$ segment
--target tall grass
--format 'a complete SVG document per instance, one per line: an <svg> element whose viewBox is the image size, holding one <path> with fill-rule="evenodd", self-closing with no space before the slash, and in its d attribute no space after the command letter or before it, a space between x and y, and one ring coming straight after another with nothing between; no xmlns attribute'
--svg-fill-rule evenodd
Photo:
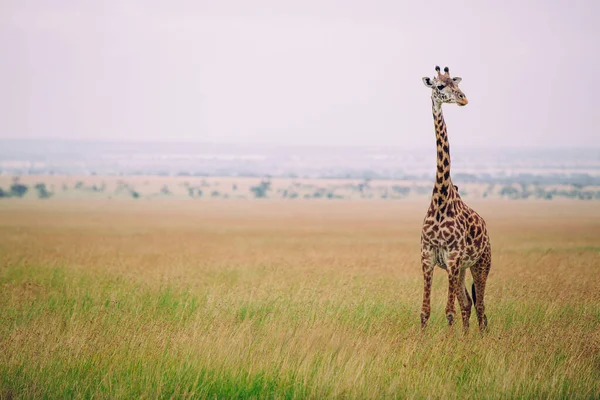
<svg viewBox="0 0 600 400"><path fill-rule="evenodd" d="M0 397L84 397L317 398L530 397L598 398L600 394L600 254L597 241L600 233L600 216L584 205L574 210L572 204L482 203L478 208L489 222L494 246L494 262L486 300L491 329L483 336L474 328L465 336L459 326L448 330L443 313L447 283L446 272L436 270L432 319L426 332L419 332L419 313L422 285L418 261L419 205L375 203L208 203L201 206L176 202L132 206L128 203L71 204L53 201L43 204L8 202L0 210Z"/></svg>

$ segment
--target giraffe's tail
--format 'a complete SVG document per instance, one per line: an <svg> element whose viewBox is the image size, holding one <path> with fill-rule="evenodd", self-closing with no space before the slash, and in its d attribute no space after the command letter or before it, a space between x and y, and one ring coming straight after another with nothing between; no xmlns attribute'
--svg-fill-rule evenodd
<svg viewBox="0 0 600 400"><path fill-rule="evenodd" d="M473 282L471 290L472 295L473 305L476 305L476 294L475 285Z"/></svg>

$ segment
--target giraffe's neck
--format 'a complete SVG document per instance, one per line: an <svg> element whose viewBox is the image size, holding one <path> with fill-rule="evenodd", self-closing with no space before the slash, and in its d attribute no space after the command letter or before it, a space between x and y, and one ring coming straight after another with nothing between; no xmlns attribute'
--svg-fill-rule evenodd
<svg viewBox="0 0 600 400"><path fill-rule="evenodd" d="M437 156L436 183L435 181L432 197L432 201L436 204L440 205L448 200L449 192L453 189L450 174L450 157L448 136L442 110L442 104L432 99L432 109L436 136Z"/></svg>

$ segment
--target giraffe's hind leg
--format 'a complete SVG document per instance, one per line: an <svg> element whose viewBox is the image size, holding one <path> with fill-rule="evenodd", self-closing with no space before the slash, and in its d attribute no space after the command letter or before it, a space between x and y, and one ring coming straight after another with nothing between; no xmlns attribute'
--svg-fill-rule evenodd
<svg viewBox="0 0 600 400"><path fill-rule="evenodd" d="M463 328L467 331L469 327L469 322L471 314L472 304L471 296L469 295L468 291L465 286L465 282L466 270L462 269L459 273L458 286L458 291L457 295L461 311L463 323Z"/></svg>
<svg viewBox="0 0 600 400"><path fill-rule="evenodd" d="M491 259L488 251L480 263L475 266L471 267L471 271L473 278L473 298L477 315L480 331L486 330L488 322L485 312L485 291L487 279L491 266Z"/></svg>
<svg viewBox="0 0 600 400"><path fill-rule="evenodd" d="M455 308L455 303L456 297L460 297L464 287L464 285L462 289L459 285L460 267L460 260L457 255L450 255L448 263L448 276L449 280L448 295L446 309L446 315L448 322L449 326L453 326L454 322Z"/></svg>

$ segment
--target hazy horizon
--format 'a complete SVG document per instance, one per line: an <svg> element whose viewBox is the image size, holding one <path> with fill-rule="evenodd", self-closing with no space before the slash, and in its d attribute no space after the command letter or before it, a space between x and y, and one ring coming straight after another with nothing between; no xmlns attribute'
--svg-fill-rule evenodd
<svg viewBox="0 0 600 400"><path fill-rule="evenodd" d="M233 145L237 146L307 148L305 147L324 148L379 148L428 151L435 152L435 142L416 145L406 145L394 144L390 145L373 143L374 144L348 143L289 143L273 141L239 141L235 142L217 141L212 141L190 138L175 139L165 138L153 138L149 139L139 138L111 138L107 139L99 138L32 138L0 138L0 142L22 142L37 143L42 142L75 144L80 143L91 144L95 143L112 144L155 144L159 145L164 144L183 145L187 144L194 145L213 145L224 146ZM527 144L523 145L513 144L506 144L491 147L485 144L476 144L464 143L458 148L450 148L451 154L465 150L491 150L496 149L501 151L516 150L533 150L537 149L550 151L563 149L573 151L581 150L586 151L593 151L600 150L600 143L591 143L590 145L574 144L553 145L552 143Z"/></svg>
<svg viewBox="0 0 600 400"><path fill-rule="evenodd" d="M44 2L34 1L4 1L0 6L0 87L0 140L31 140L223 143L306 146L387 146L409 148L435 147L429 93L420 78L434 75L434 65L449 66L452 75L463 77L461 87L469 99L468 107L444 106L452 149L471 147L597 148L599 133L592 107L595 92L586 79L600 63L595 51L600 29L594 18L600 13L600 4L592 1L521 2L511 1L496 4L432 1L424 5L390 1L366 2L310 1L294 4L265 0L250 4L237 0L214 3L187 1L170 2L140 1L81 3L73 1Z"/></svg>

